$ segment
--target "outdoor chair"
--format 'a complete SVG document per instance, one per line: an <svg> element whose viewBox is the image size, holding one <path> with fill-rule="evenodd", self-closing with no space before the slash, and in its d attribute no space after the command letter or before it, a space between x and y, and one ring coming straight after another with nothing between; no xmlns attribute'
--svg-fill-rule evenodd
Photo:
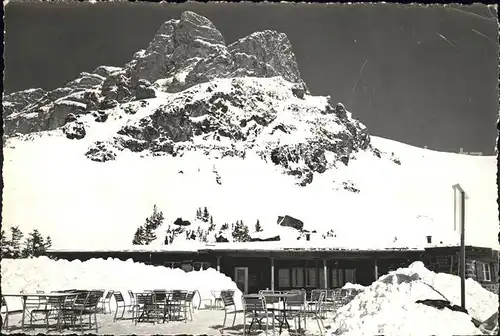
<svg viewBox="0 0 500 336"><path fill-rule="evenodd" d="M104 293L107 291L104 289L92 289L91 292L94 293L101 295L99 297L98 306L100 307L102 306L102 302L104 299Z"/></svg>
<svg viewBox="0 0 500 336"><path fill-rule="evenodd" d="M166 290L162 290L158 289L157 290L153 290L155 309L154 311L155 317L158 321L160 319L160 315L163 319L163 323L165 323L168 306L168 301L170 294Z"/></svg>
<svg viewBox="0 0 500 336"><path fill-rule="evenodd" d="M113 321L115 321L123 319L126 308L134 308L134 305L126 303L122 294L120 291L114 291L113 294L116 304L116 308L114 317ZM122 315L118 318L117 319L118 313L120 309L122 310L121 314Z"/></svg>
<svg viewBox="0 0 500 336"><path fill-rule="evenodd" d="M266 303L268 311L270 311L278 309L280 309L275 306L280 303L280 299L277 297L269 297L265 295L268 294L278 294L280 293L273 290L261 290L260 289L259 294L263 295L266 299Z"/></svg>
<svg viewBox="0 0 500 336"><path fill-rule="evenodd" d="M187 308L185 302L186 301L188 292L184 290L174 290L171 295L169 302L167 303L169 315L169 318L179 320L184 319L187 323Z"/></svg>
<svg viewBox="0 0 500 336"><path fill-rule="evenodd" d="M291 294L291 296L287 298L285 306L286 312L286 319L293 319L295 325L297 330L297 326L296 322L298 321L298 329L300 329L301 323L301 318L305 319L304 320L304 329L306 326L306 321L303 313L306 311L306 292L303 290L292 290L286 293Z"/></svg>
<svg viewBox="0 0 500 336"><path fill-rule="evenodd" d="M1 320L1 325L0 330L4 328L7 331L9 319L8 321L9 316L13 315L22 314L23 310L22 309L18 310L10 310L8 309L8 305L4 297L2 295L1 300L1 312L0 317L2 318ZM4 317L1 317L1 315L4 315Z"/></svg>
<svg viewBox="0 0 500 336"><path fill-rule="evenodd" d="M130 301L130 304L132 307L136 305L136 299L134 293L133 294L132 290L128 290L129 297ZM132 308L130 311L131 311L134 309Z"/></svg>
<svg viewBox="0 0 500 336"><path fill-rule="evenodd" d="M78 294L72 309L73 313L73 326L76 326L76 320L78 320L79 318L81 331L83 332L83 328L85 324L83 318L84 316L88 316L88 326L89 330L92 329L93 322L92 321L92 316L94 317L95 331L98 332L97 314L99 303L101 297L100 293L96 292L88 292L85 299L81 305L80 300L85 294L83 292Z"/></svg>
<svg viewBox="0 0 500 336"><path fill-rule="evenodd" d="M189 291L186 296L185 305L185 309L189 314L191 322L193 320L193 316L194 308L193 303L194 297L197 292L196 290L194 291Z"/></svg>
<svg viewBox="0 0 500 336"><path fill-rule="evenodd" d="M246 335L246 322L247 318L252 318L249 326L248 331L250 333L252 325L256 322L258 323L260 328L262 328L262 321L265 320L266 324L265 331L266 335L268 334L269 322L269 317L271 317L273 330L275 325L274 312L269 312L267 309L266 300L263 295L253 296L245 295L242 297L244 312L244 322L243 335Z"/></svg>
<svg viewBox="0 0 500 336"><path fill-rule="evenodd" d="M235 305L234 298L234 290L233 292L227 291L222 291L221 293L221 297L223 302L224 308L224 314L225 312L222 328L223 330L225 327L226 320L228 315L234 315L233 320L232 327L234 327L236 316L239 313L244 313L244 311L242 310L237 310Z"/></svg>
<svg viewBox="0 0 500 336"><path fill-rule="evenodd" d="M106 309L106 305L108 306L110 314L111 312L111 305L110 303L113 296L114 291L113 290L109 290L106 295L102 301L102 310L105 315L107 313Z"/></svg>
<svg viewBox="0 0 500 336"><path fill-rule="evenodd" d="M326 293L325 291L320 291L316 301L312 302L312 301L309 302L308 309L301 312L302 318L303 316L305 321L307 317L311 317L316 319L320 332L321 335L323 335L325 328L323 321L322 311L324 300Z"/></svg>
<svg viewBox="0 0 500 336"><path fill-rule="evenodd" d="M148 321L149 322L155 322L155 320L151 318L154 312L156 307L155 306L154 297L153 293L137 293L137 299L136 304L133 311L133 319L135 323Z"/></svg>

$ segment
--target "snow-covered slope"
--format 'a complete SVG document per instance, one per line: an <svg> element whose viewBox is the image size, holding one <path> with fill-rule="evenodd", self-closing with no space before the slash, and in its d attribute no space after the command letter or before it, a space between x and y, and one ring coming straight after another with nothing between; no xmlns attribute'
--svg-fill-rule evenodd
<svg viewBox="0 0 500 336"><path fill-rule="evenodd" d="M11 95L11 113L6 120L10 136L4 143L3 229L17 225L26 233L37 227L44 235L50 235L56 248L102 247L121 248L130 245L135 231L151 213L155 203L165 216L164 224L156 231L158 238L153 244L162 244L169 226L178 218L191 221L190 230L208 230L210 223L194 218L198 209L208 207L215 226L207 240L212 241L226 222L230 228L221 234L231 241L231 224L241 220L252 230L258 219L264 231L254 236L264 238L278 234L282 240L293 241L306 230L314 234L313 240L327 236L332 246L355 247L422 247L430 235L436 245L458 244L458 236L453 230L453 184L460 182L470 197L467 203L467 244L497 248L498 213L496 203L495 158L434 152L375 137L371 138L366 127L341 104L332 103L331 98L311 95L302 80L286 35L270 31L253 34L226 47L222 36L208 20L192 12L184 12L180 20L167 21L158 31L146 50L139 52L122 68L100 66L92 73L83 73L64 87L48 92L28 91ZM278 227L277 218L286 214L304 222L303 232Z"/></svg>
<svg viewBox="0 0 500 336"><path fill-rule="evenodd" d="M408 244L421 244L427 235L434 235L434 242L457 243L459 238L452 235L453 223L453 193L451 185L460 181L470 197L467 204L467 244L496 247L497 213L495 201L495 159L491 157L476 157L419 150L391 141L376 139L380 148L401 148L396 153L401 156L401 166L379 159L370 153L359 153L349 166L340 166L316 175L312 183L305 187L296 185L294 178L283 173L279 167L264 161L250 150L244 159L236 157L213 158L198 151L186 152L182 157L162 156L142 156L124 150L116 160L103 163L91 161L83 155L89 144L86 140L68 141L57 130L29 141L13 138L5 149L4 174L3 226L19 225L24 232L39 227L42 232L52 236L55 247L113 246L120 247L130 243L136 229L151 213L154 203L165 213L165 223L171 223L178 217L190 219L194 217L197 208L207 206L218 227L225 222L231 223L241 219L251 227L258 218L265 229L275 227L278 215L288 214L301 219L305 229L326 232L331 229L338 233L331 244L341 244L347 240L358 243L383 239L390 244L397 235L399 241L408 240ZM337 187L343 181L351 181L361 192L355 193ZM214 171L214 166L222 183L218 185ZM429 156L426 161L421 158L422 154Z"/></svg>

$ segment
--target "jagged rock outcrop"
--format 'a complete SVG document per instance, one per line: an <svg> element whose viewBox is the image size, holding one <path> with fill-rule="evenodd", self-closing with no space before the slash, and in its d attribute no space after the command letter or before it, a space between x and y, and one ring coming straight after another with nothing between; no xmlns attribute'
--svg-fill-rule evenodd
<svg viewBox="0 0 500 336"><path fill-rule="evenodd" d="M63 132L69 140L70 139L75 139L79 140L84 138L86 134L85 128L83 123L82 122L74 121L76 122L71 122L66 124L63 128Z"/></svg>
<svg viewBox="0 0 500 336"><path fill-rule="evenodd" d="M46 92L40 89L21 91L5 96L3 101L4 111L8 106L8 114L4 114L4 130L7 135L18 133L27 133L51 130L65 125L66 121L66 117L70 114L79 114L86 113L98 107L102 100L100 93L100 88L107 76L119 71L120 68L103 66L100 66L91 73L83 72L75 79L69 82L63 87Z"/></svg>
<svg viewBox="0 0 500 336"><path fill-rule="evenodd" d="M91 145L86 155L91 160L103 162L115 159L118 153L125 149L144 155L182 155L187 151L196 151L219 158L227 156L245 158L248 151L252 151L265 161L280 166L285 173L295 177L301 187L310 184L316 174L321 174L341 163L347 165L357 152L367 150L379 157L386 155L370 145L370 138L365 126L352 116L342 103L333 103L330 97L312 97L301 77L289 40L285 34L269 30L251 34L227 46L222 35L208 19L186 10L179 20L169 20L162 25L147 48L136 53L131 61L123 68L101 66L90 73L82 72L79 77L62 87L49 92L35 91L30 96L25 93L11 94L6 104L23 110L10 113L5 119L5 129L7 134L36 132L64 127L63 132L69 138L82 139L93 122L111 124L116 133ZM215 172L217 184L222 184L222 177ZM400 164L398 158L390 157L393 162Z"/></svg>
<svg viewBox="0 0 500 336"><path fill-rule="evenodd" d="M284 215L286 216L278 216L277 223L277 224L282 226L294 228L298 230L302 230L303 228L304 223L300 220L295 218L288 215Z"/></svg>
<svg viewBox="0 0 500 336"><path fill-rule="evenodd" d="M290 42L285 34L269 30L252 34L226 46L224 38L210 20L193 12L184 11L179 20L169 20L160 27L147 48L136 53L131 61L123 68L100 66L90 73L82 72L79 77L69 82L65 86L46 93L37 91L38 99L15 99L16 95L6 97L7 115L17 114L5 121L8 134L47 130L64 125L58 116L55 117L56 122L46 122L50 117L46 115L52 111L60 115L60 111L49 106L59 99L87 104L86 110L114 108L119 104L135 100L148 99L156 97L155 87L167 92L179 92L198 84L207 82L217 78L224 78L248 76L261 77L281 76L286 80L297 84L293 94L302 98L308 90L300 75ZM97 93L93 98L91 103L82 100L81 92L90 91ZM31 114L36 112L40 115L35 120ZM48 112L43 116L38 113L42 109ZM27 115L29 120L21 120ZM22 93L16 93L19 98Z"/></svg>
<svg viewBox="0 0 500 336"><path fill-rule="evenodd" d="M85 154L86 157L93 161L100 162L112 161L116 159L116 153L113 146L106 142L101 141L97 141L91 145Z"/></svg>
<svg viewBox="0 0 500 336"><path fill-rule="evenodd" d="M47 93L42 89L39 88L35 89L31 89L15 92L4 96L2 101L3 113L4 118L14 113L21 111L28 106L35 103L43 97Z"/></svg>
<svg viewBox="0 0 500 336"><path fill-rule="evenodd" d="M207 82L215 78L223 78L249 76L262 77L282 76L288 81L301 84L307 90L300 74L290 42L285 34L269 30L252 34L226 46L223 36L208 19L190 11L184 11L181 16L180 20L171 20L164 23L157 32L147 49L136 53L133 59L126 66L127 74L131 79L131 88L135 88L136 83L141 79L145 79L151 82L161 80L160 87L166 92L179 92L200 83Z"/></svg>

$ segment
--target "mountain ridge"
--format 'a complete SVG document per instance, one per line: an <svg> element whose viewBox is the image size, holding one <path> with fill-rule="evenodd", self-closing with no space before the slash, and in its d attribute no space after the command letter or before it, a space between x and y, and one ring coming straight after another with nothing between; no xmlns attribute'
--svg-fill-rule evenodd
<svg viewBox="0 0 500 336"><path fill-rule="evenodd" d="M481 195L489 193L488 179L471 175L459 165L475 171L482 167L490 168L489 162L435 154L429 164L417 154L407 155L407 146L390 146L379 141L373 143L367 129L343 104L332 102L330 97L312 95L302 80L286 34L268 31L254 33L227 46L222 36L209 20L191 12L184 12L180 19L164 22L146 49L137 52L123 68L100 66L91 73L84 72L65 86L49 92L34 90L12 94L2 103L11 110L4 117L8 136L4 142L4 224L46 227L56 246L91 244L102 246L128 244L155 204L165 213L165 229L179 218L191 221L192 231L209 225L192 219L198 207L208 207L215 218L217 233L224 224L243 220L248 226L260 220L265 231L278 232L290 239L304 238L301 232L277 230L276 219L280 216L293 216L304 223L304 230L326 237L334 244L376 239L387 244L420 244L430 234L445 242L454 240L451 217L451 185L466 179L472 201L471 219L488 226L496 209Z"/></svg>

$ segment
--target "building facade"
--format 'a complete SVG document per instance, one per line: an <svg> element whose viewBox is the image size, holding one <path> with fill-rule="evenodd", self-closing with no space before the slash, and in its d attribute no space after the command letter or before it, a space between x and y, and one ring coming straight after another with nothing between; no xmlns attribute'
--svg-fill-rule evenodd
<svg viewBox="0 0 500 336"><path fill-rule="evenodd" d="M148 248L144 246L131 250L93 251L72 251L50 250L49 255L55 258L71 260L78 259L83 261L93 258L117 258L123 260L132 259L137 262L184 269L186 271L214 268L232 278L243 293L253 293L263 289L284 290L302 288L309 290L319 288L341 288L347 283L369 285L380 276L400 267L406 267L415 261L423 261L427 268L433 271L459 275L459 247L439 247L420 249L401 249L367 250L320 248L289 248L272 246L272 242L264 243L247 243L238 246L228 243L213 244L190 250L160 249ZM491 249L466 246L466 277L474 279L493 292L498 293L498 264L499 252Z"/></svg>

